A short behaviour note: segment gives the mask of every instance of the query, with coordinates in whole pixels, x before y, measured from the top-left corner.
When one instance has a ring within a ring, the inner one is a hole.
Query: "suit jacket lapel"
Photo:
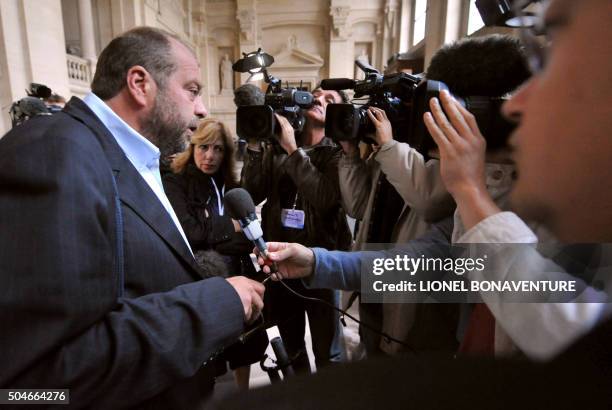
[[[201,277],[200,272],[197,268],[193,257],[172,219],[149,186],[127,158],[113,136],[108,130],[82,101],[73,97],[66,106],[64,112],[83,123],[91,129],[98,139],[115,174],[121,202],[130,208],[139,216],[189,265],[193,268],[194,273]]]

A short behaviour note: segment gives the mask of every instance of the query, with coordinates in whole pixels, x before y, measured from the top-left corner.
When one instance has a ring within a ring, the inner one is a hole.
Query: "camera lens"
[[[325,123],[326,135],[336,141],[351,140],[357,138],[361,120],[361,115],[358,108],[355,107],[351,104],[331,104],[327,106],[326,113],[326,121]]]

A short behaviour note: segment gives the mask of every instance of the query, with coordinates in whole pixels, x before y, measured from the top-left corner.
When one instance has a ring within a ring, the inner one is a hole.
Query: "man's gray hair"
[[[190,49],[189,45],[182,41],[179,37],[160,29],[149,27],[137,27],[122,34],[112,40],[100,55],[97,63],[95,75],[91,85],[92,92],[103,100],[107,100],[117,95],[126,85],[127,71],[134,66],[141,66],[149,72],[160,89],[164,89],[167,79],[177,68],[172,55],[171,39],[176,40]]]

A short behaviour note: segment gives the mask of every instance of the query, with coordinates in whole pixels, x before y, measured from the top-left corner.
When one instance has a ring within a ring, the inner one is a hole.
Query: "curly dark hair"
[[[523,49],[518,39],[505,35],[494,34],[488,36],[468,38],[444,46],[435,53],[426,72],[427,79],[444,82],[454,94],[460,96],[477,95],[481,96],[500,97],[512,91],[528,79],[531,75]]]
[[[256,105],[264,105],[265,101],[265,95],[263,91],[258,87],[251,83],[247,83],[242,85],[234,90],[234,102],[237,107],[243,106]]]

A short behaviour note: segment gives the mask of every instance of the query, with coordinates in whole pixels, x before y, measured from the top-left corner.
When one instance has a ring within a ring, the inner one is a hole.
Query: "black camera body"
[[[423,80],[415,89],[413,94],[411,116],[409,131],[413,143],[422,153],[426,153],[437,146],[427,130],[423,120],[423,115],[429,111],[429,102],[432,97],[440,98],[440,92],[446,90],[465,108],[474,115],[479,128],[487,143],[487,150],[492,151],[505,147],[512,132],[516,125],[506,120],[501,113],[501,107],[505,99],[486,96],[473,96],[461,97],[453,94],[446,84],[440,81],[430,80]]]
[[[262,140],[271,139],[278,129],[278,122],[274,114],[279,114],[288,119],[295,132],[301,132],[306,121],[301,110],[312,107],[313,97],[310,92],[291,87],[282,88],[281,80],[268,75],[267,69],[274,61],[273,57],[263,52],[261,48],[254,52],[247,54],[232,65],[233,70],[239,72],[247,72],[252,75],[263,74],[263,78],[268,85],[265,96],[263,105],[247,105],[239,106],[237,110],[237,122],[236,127],[239,137],[247,139]]]
[[[45,104],[42,100],[50,97],[52,93],[51,89],[42,84],[34,83],[30,83],[30,89],[26,90],[27,97],[21,99],[13,102],[9,110],[9,114],[11,119],[12,127],[19,125],[28,120],[36,116],[45,115],[50,115],[53,113]]]
[[[42,84],[36,83],[31,83],[30,85],[30,89],[26,91],[28,95],[28,96],[42,99],[46,99],[50,97],[52,93],[52,90],[48,87]]]
[[[396,139],[403,140],[407,134],[411,112],[409,105],[404,102],[411,98],[413,90],[420,81],[419,77],[403,73],[382,76],[374,69],[357,62],[361,68],[365,67],[367,78],[362,81],[356,81],[345,79],[333,79],[323,80],[320,86],[324,89],[351,89],[355,90],[354,99],[358,99],[368,95],[368,101],[361,105],[345,104],[329,104],[326,111],[326,135],[337,141],[360,140],[370,144],[374,142],[367,136],[375,132],[375,128],[366,112],[370,106],[384,110],[392,125]]]
[[[322,82],[322,89],[354,89],[356,98],[368,96],[368,101],[359,107],[349,104],[331,104],[327,107],[326,122],[326,135],[337,141],[360,140],[369,143],[373,142],[367,135],[376,131],[366,112],[368,106],[375,106],[384,110],[393,126],[395,140],[408,143],[425,155],[431,149],[436,147],[423,122],[423,114],[429,110],[429,100],[433,97],[439,97],[441,90],[449,90],[443,82],[423,79],[419,76],[403,73],[396,73],[384,76],[372,67],[356,62],[366,73],[366,78],[361,81],[346,79],[329,79]],[[487,140],[488,149],[493,150],[505,146],[514,126],[502,117],[500,109],[504,99],[484,96],[470,96],[464,97],[454,96],[464,107],[474,115],[481,131]]]
[[[306,91],[300,91],[294,88],[286,88],[276,92],[266,92],[264,105],[239,106],[237,110],[237,132],[242,138],[259,140],[263,140],[271,138],[277,130],[278,126],[274,113],[281,115],[288,119],[292,127],[298,132],[302,131],[305,121],[301,108],[309,108],[312,104],[313,99],[312,94]]]

